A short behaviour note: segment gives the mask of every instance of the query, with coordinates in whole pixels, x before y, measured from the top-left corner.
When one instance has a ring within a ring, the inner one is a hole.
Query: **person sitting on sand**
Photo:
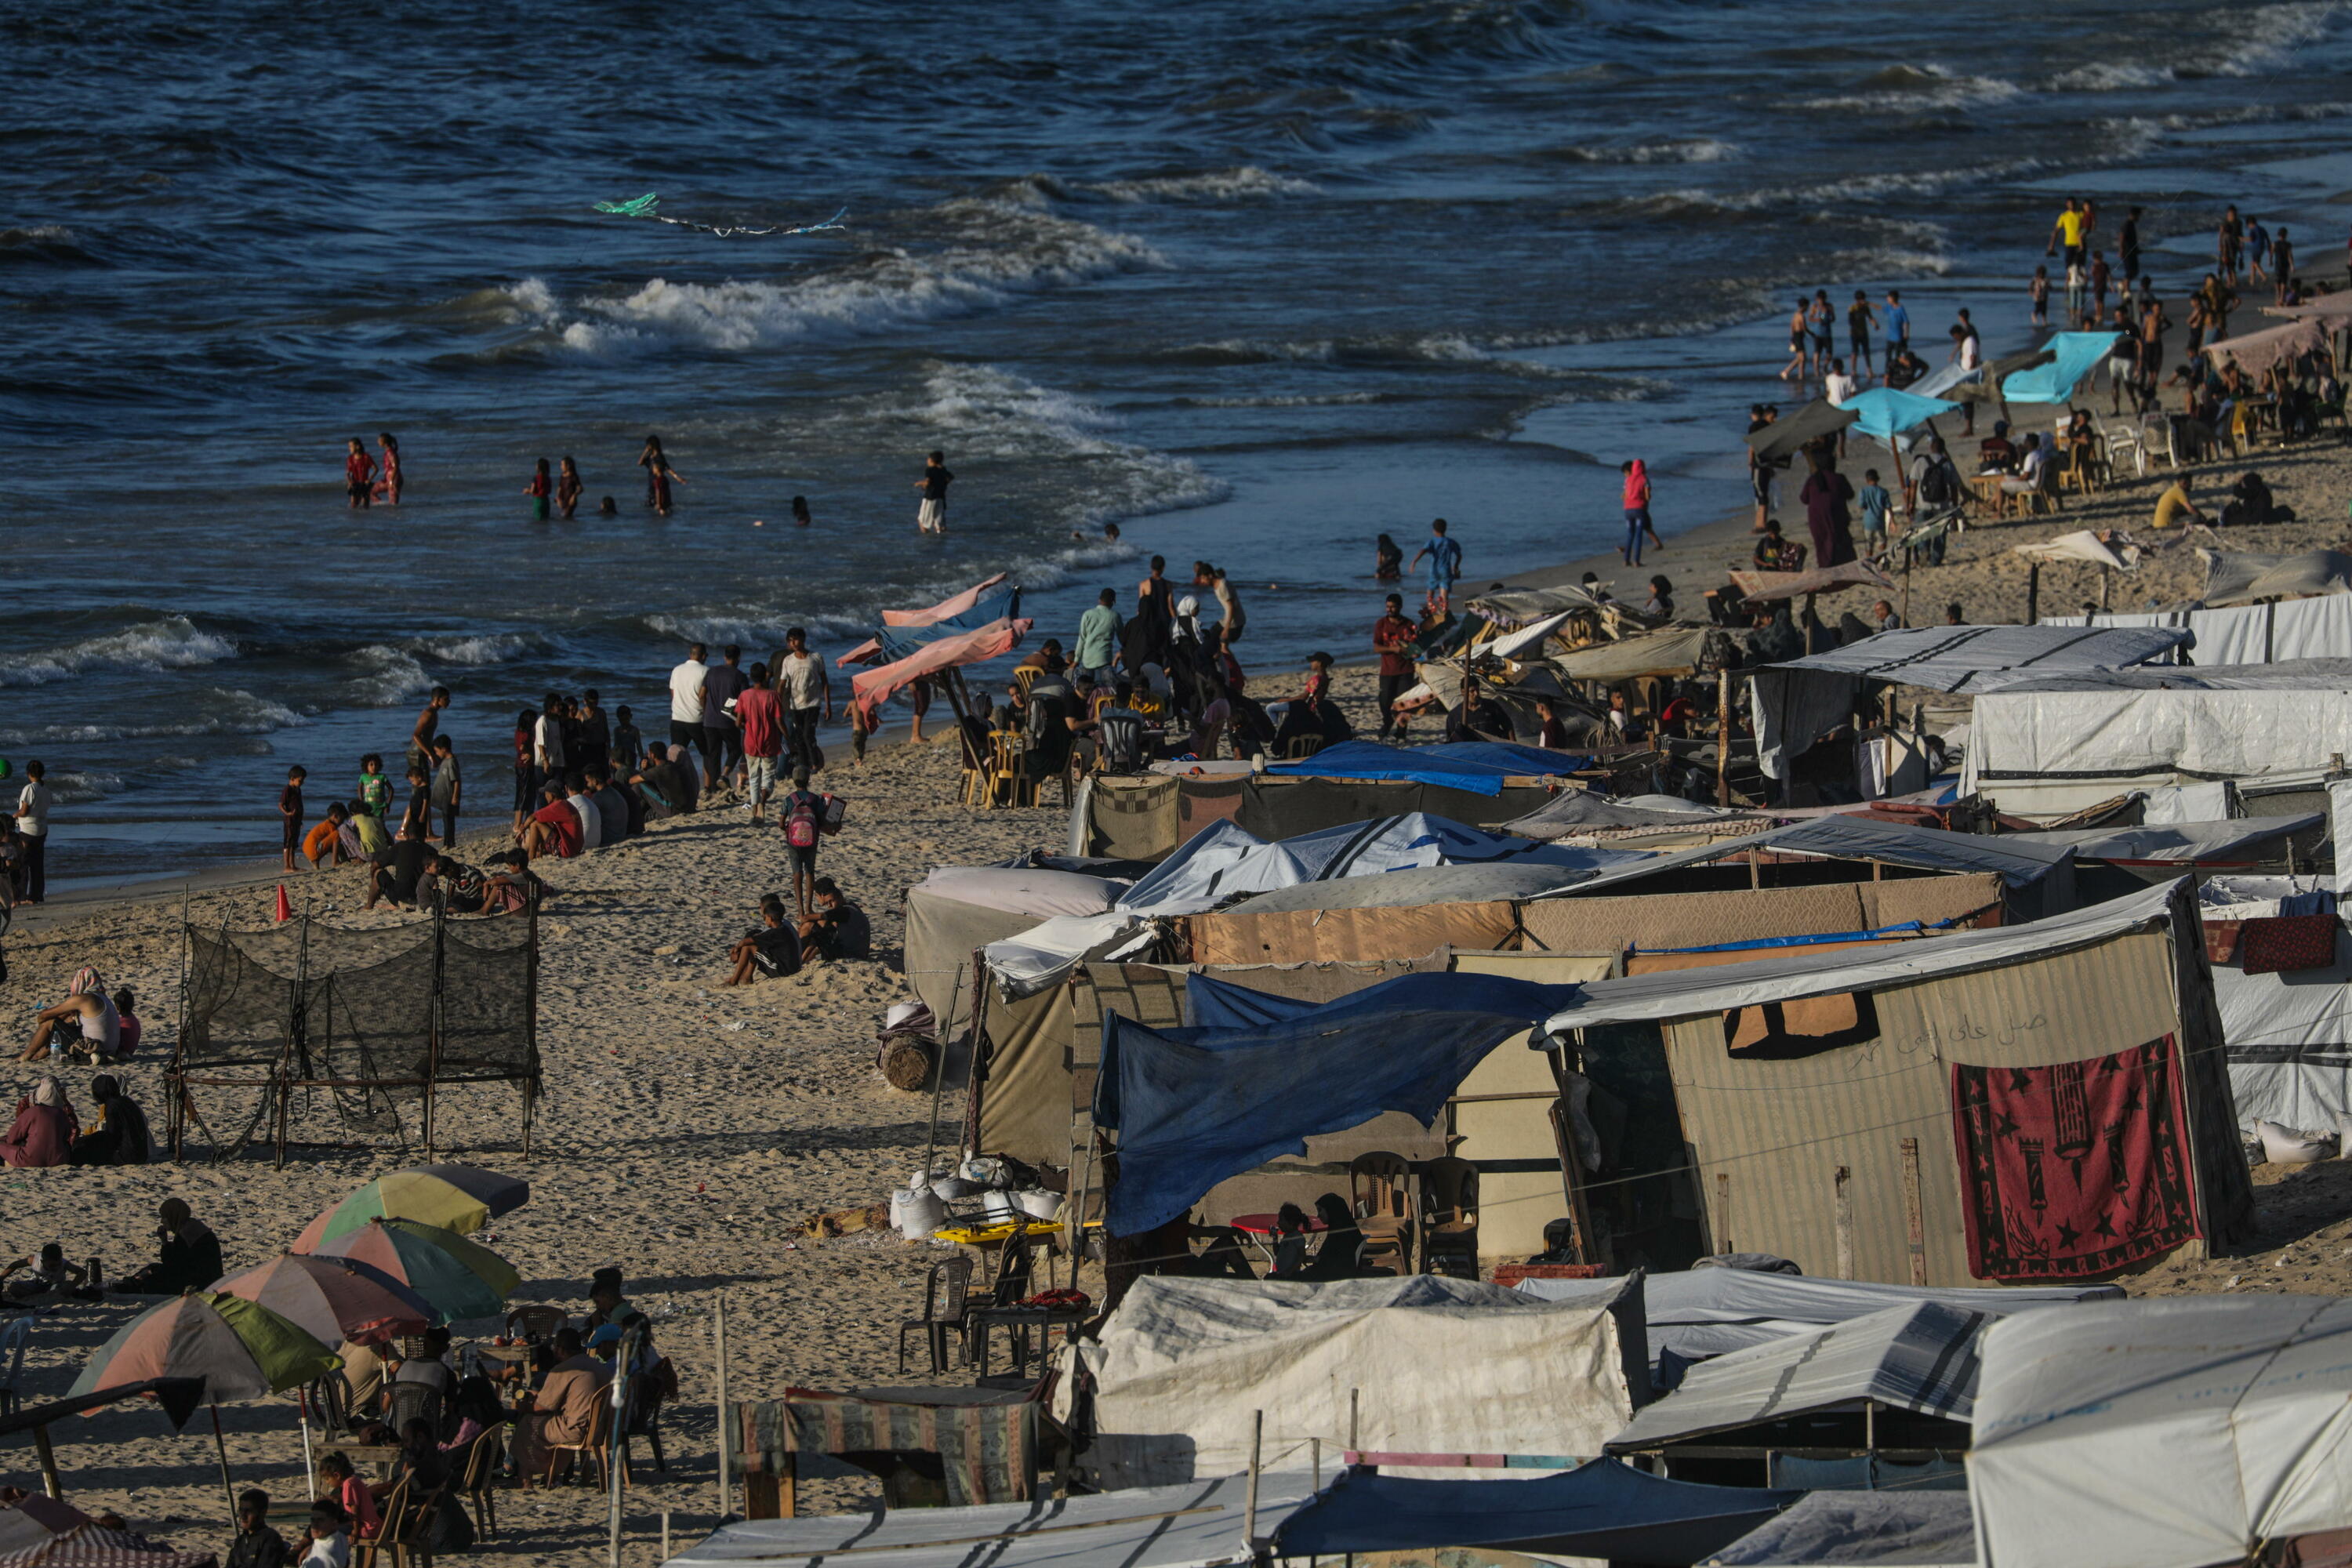
[[[2160,495],[2153,514],[2153,527],[2159,531],[2186,526],[2189,522],[2210,525],[2210,520],[2189,499],[2194,478],[2185,470],[2181,470],[2173,484]]]
[[[68,1163],[76,1166],[113,1166],[148,1163],[152,1148],[144,1110],[122,1093],[117,1079],[102,1073],[92,1079],[90,1087],[99,1119],[77,1138],[69,1152]]]
[[[206,1225],[194,1217],[185,1202],[173,1196],[159,1205],[158,1259],[120,1281],[118,1288],[124,1292],[170,1294],[207,1288],[226,1271],[219,1239]]]
[[[68,1163],[72,1144],[79,1131],[78,1118],[57,1077],[46,1073],[36,1081],[29,1098],[20,1100],[14,1123],[6,1134],[0,1137],[0,1157],[8,1166],[21,1168],[47,1168]]]
[[[1361,1274],[1360,1257],[1363,1238],[1355,1215],[1345,1198],[1335,1193],[1328,1193],[1316,1199],[1317,1216],[1324,1222],[1324,1234],[1314,1258],[1294,1277],[1302,1280],[1319,1281],[1357,1278]]]
[[[17,1258],[0,1270],[0,1295],[11,1303],[26,1304],[56,1299],[84,1285],[88,1271],[67,1261],[61,1245],[51,1241],[41,1246],[37,1259],[29,1256]]]
[[[116,1055],[120,1048],[120,1016],[95,969],[84,966],[74,973],[66,1000],[36,1014],[34,1032],[19,1060],[32,1062],[79,1054],[92,1060]]]
[[[527,858],[535,859],[551,855],[561,858],[575,858],[583,852],[584,834],[582,816],[571,804],[563,785],[551,783],[542,787],[540,806],[530,815],[520,837],[520,847]]]
[[[2277,508],[2272,490],[2258,472],[2248,471],[2237,481],[2231,492],[2231,499],[2223,504],[2221,520],[2224,526],[2262,526],[2276,521],[2292,521],[2292,510]]]
[[[843,895],[832,877],[817,877],[812,884],[813,910],[798,922],[803,962],[851,960],[865,961],[872,959],[870,924],[865,912]]]
[[[307,831],[301,844],[301,853],[314,869],[342,864],[348,857],[342,847],[341,834],[349,816],[349,807],[343,803],[338,802],[330,805],[324,818]]]
[[[352,1554],[348,1511],[330,1496],[313,1500],[303,1541],[306,1544],[298,1568],[349,1568]]]
[[[1759,571],[1781,572],[1796,572],[1803,570],[1808,546],[1786,539],[1779,521],[1767,518],[1761,536],[1756,542],[1750,558]]]
[[[799,972],[802,939],[795,925],[790,922],[781,897],[773,893],[763,894],[758,906],[762,926],[736,942],[730,950],[730,973],[720,984],[730,986],[751,985],[758,974],[781,979]]]

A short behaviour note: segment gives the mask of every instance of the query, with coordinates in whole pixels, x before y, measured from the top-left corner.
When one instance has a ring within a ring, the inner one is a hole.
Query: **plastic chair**
[[[965,1319],[971,1266],[970,1257],[959,1256],[934,1265],[927,1279],[922,1316],[902,1321],[899,1328],[898,1371],[905,1373],[908,1334],[919,1329],[925,1332],[930,1351],[930,1373],[936,1376],[947,1371],[946,1336],[952,1330],[968,1350],[969,1332]]]
[[[2136,476],[2144,477],[2147,471],[2147,457],[2140,428],[2135,426],[2112,426],[2106,422],[2094,417],[2100,433],[2109,482],[2123,455],[2127,452],[2133,460]]]
[[[397,1438],[404,1433],[409,1420],[421,1417],[428,1422],[437,1437],[444,1430],[445,1402],[442,1389],[426,1384],[396,1381],[387,1384],[387,1422]]]
[[[352,1542],[352,1568],[375,1568],[378,1553],[387,1546],[393,1548],[395,1565],[404,1560],[400,1536],[409,1512],[410,1479],[404,1476],[378,1500],[379,1528],[375,1536],[364,1541],[354,1538]]]
[[[1476,1279],[1478,1273],[1478,1171],[1470,1161],[1450,1156],[1427,1161],[1422,1168],[1420,1202],[1422,1271]]]
[[[962,767],[959,799],[960,805],[974,809],[988,805],[992,773],[992,756],[989,732],[976,719],[959,720],[958,729]]]
[[[493,1485],[503,1449],[503,1426],[493,1426],[480,1433],[470,1446],[457,1484],[472,1501],[478,1537],[487,1542],[496,1534],[495,1494]]]
[[[1143,763],[1144,743],[1144,726],[1139,715],[1106,713],[1097,722],[1097,772],[1108,773],[1128,773],[1139,771]]]
[[[583,1466],[593,1467],[599,1489],[610,1489],[611,1479],[607,1452],[611,1432],[612,1406],[608,1390],[600,1391],[592,1414],[589,1431],[580,1442],[570,1444],[549,1444],[547,1464],[541,1483],[551,1487],[558,1467],[566,1454],[579,1454]]]
[[[664,1402],[656,1380],[648,1373],[632,1373],[618,1452],[624,1486],[633,1484],[632,1438],[644,1437],[647,1442],[658,1473],[667,1474],[666,1455],[659,1428],[659,1412]]]
[[[505,1321],[506,1331],[510,1336],[520,1332],[526,1342],[536,1343],[551,1339],[554,1333],[569,1324],[570,1316],[563,1309],[548,1305],[526,1305],[510,1310]]]
[[[1359,1156],[1350,1163],[1351,1196],[1364,1240],[1360,1255],[1362,1268],[1401,1275],[1413,1273],[1414,1226],[1410,1163],[1391,1152],[1370,1152]]]
[[[0,1415],[13,1415],[22,1405],[18,1385],[33,1319],[29,1314],[15,1318],[0,1328]]]
[[[993,750],[989,793],[991,805],[1033,806],[1036,804],[1035,784],[1027,771],[1025,736],[1016,731],[992,731]]]

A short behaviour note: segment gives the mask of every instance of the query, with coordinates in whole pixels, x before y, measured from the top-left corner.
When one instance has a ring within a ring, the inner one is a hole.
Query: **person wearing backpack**
[[[780,814],[792,872],[794,903],[798,914],[805,919],[811,911],[813,890],[816,877],[817,848],[823,834],[826,807],[825,798],[809,789],[810,771],[803,765],[794,767],[792,792],[781,802]]]
[[[1929,437],[1925,450],[1913,457],[1908,480],[1910,521],[1914,523],[1960,505],[1965,494],[1964,483],[1940,437]],[[1944,564],[1947,534],[1940,531],[1918,548],[1928,564]]]

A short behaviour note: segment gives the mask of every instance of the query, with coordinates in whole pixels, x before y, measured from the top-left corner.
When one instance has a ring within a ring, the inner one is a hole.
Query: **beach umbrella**
[[[407,1219],[373,1219],[357,1231],[323,1243],[315,1249],[315,1256],[349,1258],[373,1266],[421,1297],[451,1321],[498,1314],[520,1279],[518,1271],[501,1257],[449,1230]]]
[[[441,1163],[395,1171],[366,1184],[312,1220],[297,1239],[292,1250],[298,1253],[315,1252],[321,1243],[355,1232],[375,1218],[405,1218],[465,1235],[482,1229],[491,1218],[519,1209],[530,1197],[529,1184],[520,1179],[470,1165]]]
[[[1745,440],[1759,459],[1772,461],[1790,458],[1811,442],[1832,436],[1855,422],[1856,416],[1850,409],[1832,405],[1824,398],[1817,398],[1792,414],[1747,434]]]
[[[328,1345],[345,1340],[362,1343],[379,1342],[400,1335],[417,1333],[439,1320],[440,1313],[424,1298],[374,1267],[350,1258],[288,1253],[258,1266],[226,1276],[210,1288],[215,1291],[259,1304],[280,1315]]]
[[[73,1397],[154,1378],[201,1379],[205,1402],[215,1404],[250,1399],[311,1381],[341,1364],[332,1351],[310,1333],[268,1308],[236,1296],[211,1292],[193,1292],[150,1308],[119,1331],[92,1355],[68,1393]]]

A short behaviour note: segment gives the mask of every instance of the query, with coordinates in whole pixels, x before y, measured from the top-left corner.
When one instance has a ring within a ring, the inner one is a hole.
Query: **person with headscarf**
[[[1795,626],[1790,605],[1784,600],[1774,607],[1768,625],[1755,635],[1752,643],[1753,662],[1761,665],[1780,663],[1804,657],[1805,649],[1803,637]]]
[[[1402,552],[1387,532],[1377,535],[1375,580],[1385,582],[1401,580],[1402,574]]]
[[[79,1128],[78,1119],[57,1077],[46,1073],[36,1081],[30,1096],[20,1100],[13,1125],[5,1136],[0,1136],[0,1158],[10,1167],[42,1168],[66,1164]]]
[[[73,1142],[68,1162],[77,1166],[101,1166],[143,1164],[149,1162],[152,1145],[147,1120],[142,1109],[121,1092],[118,1080],[112,1075],[100,1074],[91,1080],[90,1089],[98,1107],[98,1121]]]
[[[96,970],[86,966],[75,972],[66,1000],[37,1014],[34,1033],[19,1060],[32,1062],[65,1056],[77,1045],[89,1047],[99,1058],[117,1055],[120,1047],[120,1017]]]
[[[175,1197],[164,1200],[159,1207],[158,1259],[121,1280],[116,1288],[124,1292],[170,1294],[207,1288],[226,1271],[218,1237],[201,1220],[194,1218],[186,1202]]]

